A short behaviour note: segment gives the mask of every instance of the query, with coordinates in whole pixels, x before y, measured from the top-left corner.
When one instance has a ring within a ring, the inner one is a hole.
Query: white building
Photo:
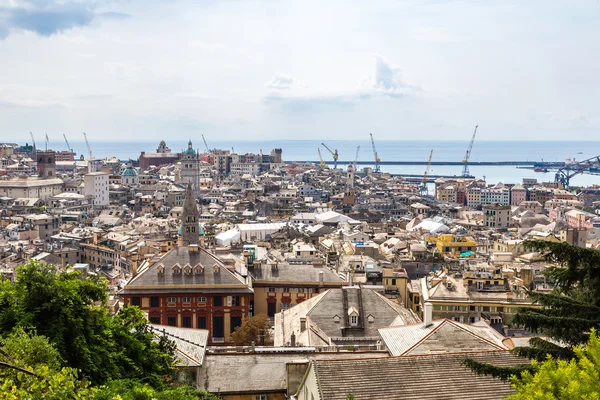
[[[63,186],[64,182],[58,178],[39,179],[37,178],[28,177],[4,181],[0,181],[0,197],[21,198],[40,198],[44,203],[51,197],[63,192]]]
[[[84,175],[84,195],[92,196],[93,202],[93,206],[98,207],[109,206],[109,175],[103,172],[94,172]]]
[[[489,188],[485,188],[481,190],[480,199],[480,204],[484,205],[493,204],[510,205],[510,190],[503,186],[496,185],[495,187]]]

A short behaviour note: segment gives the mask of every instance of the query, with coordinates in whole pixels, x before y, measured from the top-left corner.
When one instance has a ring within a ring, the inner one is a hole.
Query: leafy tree
[[[271,343],[271,325],[267,316],[263,314],[260,314],[247,318],[243,321],[242,325],[236,328],[231,337],[233,342],[238,346],[249,345],[253,342],[258,345],[263,345]]]
[[[575,357],[569,361],[565,360],[557,360],[550,358],[541,363],[534,360],[532,363],[535,373],[528,371],[523,372],[520,378],[513,378],[512,386],[518,391],[515,395],[509,396],[509,400],[528,400],[539,399],[560,400],[583,399],[600,399],[600,339],[593,329],[586,347],[577,346],[573,349]]]
[[[32,262],[17,269],[17,283],[0,282],[0,333],[9,333],[17,326],[27,331],[33,329],[39,334],[47,337],[59,352],[63,363],[78,370],[94,384],[101,384],[114,378],[140,378],[153,385],[158,385],[163,377],[174,370],[174,344],[165,338],[156,339],[152,333],[145,330],[146,320],[137,307],[125,308],[116,318],[110,315],[106,306],[105,280],[93,278],[82,279],[79,272],[59,272],[53,267]]]
[[[125,379],[111,381],[102,387],[98,389],[95,395],[95,400],[219,400],[219,397],[206,392],[198,392],[193,388],[189,386],[167,386],[157,389],[138,380],[129,380]]]
[[[520,308],[509,322],[524,327],[534,333],[547,336],[564,346],[559,346],[552,342],[539,338],[531,340],[529,347],[518,347],[513,350],[515,354],[541,361],[546,360],[548,354],[556,359],[571,360],[577,354],[572,347],[585,344],[589,337],[589,332],[600,327],[600,250],[577,247],[568,244],[543,241],[526,241],[525,247],[546,254],[546,259],[557,266],[548,268],[543,272],[547,278],[556,288],[550,293],[529,292],[529,296],[539,307]],[[469,360],[464,362],[477,372],[486,373],[505,379],[518,372],[518,368],[511,370]]]
[[[93,392],[87,382],[79,380],[75,369],[61,366],[60,354],[45,337],[29,334],[20,328],[16,328],[11,334],[1,340],[0,353],[2,372],[0,379],[0,399],[4,400],[29,399],[93,399]]]

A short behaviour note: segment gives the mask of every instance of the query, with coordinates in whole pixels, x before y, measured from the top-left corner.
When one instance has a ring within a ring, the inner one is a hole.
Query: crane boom
[[[89,144],[87,136],[85,132],[83,132],[84,137],[85,139],[86,145],[88,152],[89,156],[89,160],[92,160],[93,158],[92,154],[92,150]]]
[[[334,169],[337,169],[337,162],[339,157],[337,148],[333,151],[326,145],[323,143],[320,144],[323,146],[332,154],[334,162]]]
[[[370,133],[370,136],[372,147],[375,160],[375,172],[379,172],[380,170],[380,166],[379,164],[381,160],[380,159],[376,150],[375,144],[372,133]]]
[[[45,135],[45,148],[46,152],[48,150],[49,140],[47,133]]]
[[[317,148],[320,162],[320,168],[322,169],[326,168],[326,164],[324,160],[320,151],[320,148]]]
[[[64,139],[67,146],[67,150],[71,152],[73,152],[73,150],[70,146],[66,136],[67,135],[63,134]]]
[[[424,175],[422,179],[420,188],[420,192],[422,196],[428,195],[428,192],[427,183],[430,171],[432,158],[433,150],[432,151],[431,149],[429,158]]]
[[[354,170],[355,174],[357,170],[357,162],[359,154],[360,146],[361,145],[357,146],[356,154],[355,159],[353,164]]]
[[[478,125],[476,125],[470,142],[465,155],[464,159],[462,160],[463,166],[462,176],[464,177],[468,177],[469,175],[468,163],[471,153],[478,127]]]
[[[34,137],[32,132],[30,130],[30,134],[32,141],[32,154],[35,155],[36,153],[36,146]]]
[[[210,151],[204,136],[205,135],[201,134],[203,141],[204,142],[207,153],[210,152]]]

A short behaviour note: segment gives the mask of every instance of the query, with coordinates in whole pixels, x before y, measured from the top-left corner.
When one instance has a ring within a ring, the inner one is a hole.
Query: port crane
[[[462,161],[463,165],[462,176],[464,177],[468,177],[470,176],[469,172],[468,163],[471,153],[478,127],[478,125],[476,125],[470,142],[468,147],[464,158]]]
[[[380,172],[380,166],[379,164],[381,160],[380,159],[376,150],[375,144],[372,133],[370,133],[370,138],[373,152],[375,160],[375,172]]]
[[[320,167],[321,169],[325,169],[326,168],[326,164],[324,160],[320,151],[320,148],[317,148],[320,162]]]
[[[32,141],[32,153],[35,157],[36,153],[36,145],[34,137],[32,132],[30,130],[30,134]]]
[[[46,152],[48,150],[49,140],[47,133],[45,135],[45,148]]]
[[[419,189],[421,196],[427,196],[428,194],[427,182],[430,171],[432,158],[433,150],[432,151],[431,149],[429,158],[424,175],[421,181],[421,185]]]
[[[204,136],[205,135],[201,134],[203,141],[205,145],[206,151],[208,153],[210,153],[210,151]]]
[[[353,170],[356,175],[357,169],[357,161],[359,156],[360,146],[360,144],[357,148],[354,162],[353,163]]]
[[[323,143],[320,144],[331,153],[334,161],[334,169],[337,169],[337,162],[339,157],[337,148],[333,151],[326,145]]]
[[[86,145],[88,152],[89,156],[89,160],[92,160],[93,158],[92,154],[92,150],[89,144],[87,136],[85,132],[83,132],[84,137],[85,139]]]
[[[67,150],[73,153],[73,149],[70,147],[69,143],[65,134],[63,134],[64,139],[67,146]]]

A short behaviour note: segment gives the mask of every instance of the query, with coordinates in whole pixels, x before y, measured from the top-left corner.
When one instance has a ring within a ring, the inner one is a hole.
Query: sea
[[[548,161],[583,160],[600,155],[600,141],[476,141],[471,152],[470,161]],[[235,141],[213,140],[208,141],[209,148],[232,149],[237,153],[259,153],[261,149],[266,154],[276,147],[283,150],[282,156],[285,161],[319,161],[318,148],[326,161],[332,160],[331,154],[323,147],[322,141],[331,149],[339,151],[339,161],[351,161],[355,159],[358,145],[358,161],[374,160],[372,146],[370,140],[321,140],[243,140]],[[375,144],[380,160],[397,161],[427,161],[431,150],[433,150],[433,161],[461,161],[465,155],[469,141],[414,140],[378,140]],[[485,178],[488,183],[521,183],[523,178],[535,178],[541,182],[554,180],[554,172],[543,173],[512,166],[469,166],[469,173],[478,178]],[[94,157],[106,158],[114,156],[122,160],[137,159],[141,151],[155,152],[160,140],[118,141],[91,140],[90,145]],[[381,171],[396,174],[424,174],[425,165],[381,165]],[[432,165],[430,175],[461,175],[462,165]],[[600,175],[578,175],[571,180],[571,185],[580,186],[587,186],[600,183]],[[176,152],[187,148],[188,139],[166,139],[166,145]],[[86,142],[69,142],[78,156],[82,154],[87,155]],[[192,138],[194,148],[202,152],[205,148],[202,138]],[[67,146],[60,142],[61,146],[52,146],[59,150]],[[346,165],[339,163],[338,168]]]

